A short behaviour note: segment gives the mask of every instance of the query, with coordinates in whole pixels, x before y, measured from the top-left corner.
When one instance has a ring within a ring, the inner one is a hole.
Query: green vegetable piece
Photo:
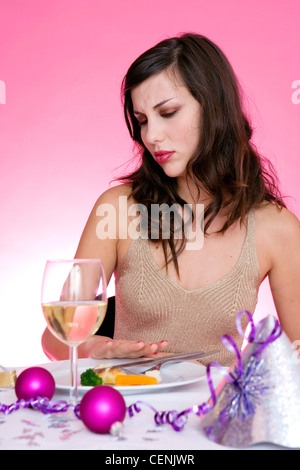
[[[92,369],[87,369],[86,371],[82,373],[80,377],[81,379],[81,385],[86,386],[94,386],[101,385],[104,383],[103,382],[102,378],[97,375]]]

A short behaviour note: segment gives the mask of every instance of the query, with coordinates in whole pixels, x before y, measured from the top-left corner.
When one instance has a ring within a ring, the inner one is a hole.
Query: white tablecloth
[[[32,409],[20,409],[8,415],[0,414],[0,450],[10,449],[50,449],[81,450],[90,449],[107,451],[107,459],[112,459],[123,453],[119,451],[149,450],[152,457],[152,464],[159,458],[159,451],[168,450],[175,454],[180,454],[188,455],[190,451],[209,449],[214,450],[232,450],[232,448],[221,446],[209,440],[201,429],[200,424],[200,418],[194,414],[190,414],[183,430],[177,432],[168,424],[157,426],[154,420],[154,413],[149,407],[141,405],[142,411],[129,418],[128,414],[123,423],[122,433],[118,436],[98,434],[93,433],[86,428],[82,421],[77,418],[72,411],[44,415],[40,412]],[[209,391],[206,377],[199,382],[163,392],[124,396],[127,406],[140,401],[147,403],[159,411],[169,411],[174,409],[180,411],[190,408],[194,405],[200,405],[209,399]],[[15,393],[13,389],[0,391],[0,400],[1,404],[9,405],[17,401]],[[248,447],[253,450],[264,449],[282,449],[269,443]],[[68,401],[68,396],[61,393],[54,396],[53,400],[63,399]]]

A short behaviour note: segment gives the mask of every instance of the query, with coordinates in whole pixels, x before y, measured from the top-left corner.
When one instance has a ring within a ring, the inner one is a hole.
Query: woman
[[[123,81],[124,113],[129,132],[141,155],[141,164],[134,173],[123,179],[123,184],[110,189],[100,196],[92,211],[82,235],[75,258],[102,258],[108,281],[115,272],[116,286],[116,318],[114,339],[94,336],[80,347],[80,355],[98,358],[147,356],[164,352],[221,349],[220,354],[214,358],[224,365],[231,365],[233,357],[220,342],[222,334],[230,334],[241,347],[242,340],[236,330],[235,319],[239,310],[246,309],[254,313],[259,285],[268,276],[281,325],[292,341],[300,338],[300,296],[298,287],[300,279],[300,241],[299,220],[287,210],[278,190],[271,166],[260,157],[251,143],[251,127],[243,111],[236,78],[229,63],[218,47],[205,37],[193,33],[163,41],[143,54],[130,67]],[[53,359],[66,358],[66,349],[46,330],[43,337],[44,351]],[[109,217],[102,209],[113,207]],[[137,220],[137,203],[142,218]],[[203,225],[201,217],[199,209],[204,208]],[[104,225],[110,227],[105,236]]]

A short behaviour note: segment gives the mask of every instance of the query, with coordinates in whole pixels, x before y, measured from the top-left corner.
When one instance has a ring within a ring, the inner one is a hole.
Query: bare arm
[[[270,285],[279,320],[283,329],[292,342],[296,340],[300,340],[300,245],[300,225],[299,221],[294,215],[284,209],[277,218],[274,230],[271,234],[272,239],[271,246],[271,268],[269,272],[269,277]]]

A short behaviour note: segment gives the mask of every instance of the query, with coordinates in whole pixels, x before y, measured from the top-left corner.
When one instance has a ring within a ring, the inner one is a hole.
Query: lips
[[[169,160],[175,152],[173,151],[156,151],[158,152],[154,152],[154,155],[156,162],[160,164],[165,162]]]

